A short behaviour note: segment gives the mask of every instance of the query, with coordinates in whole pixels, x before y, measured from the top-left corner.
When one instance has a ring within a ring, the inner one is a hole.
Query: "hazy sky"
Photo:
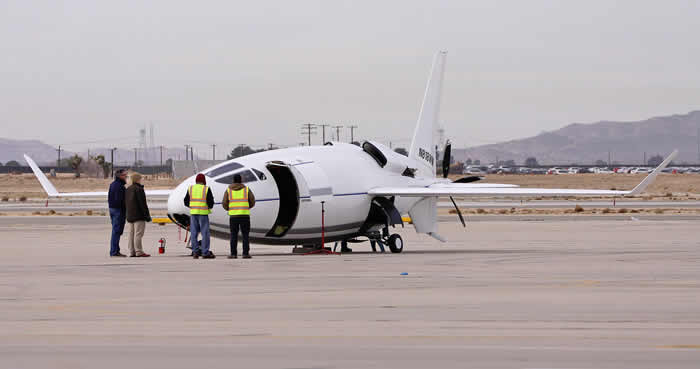
[[[100,141],[88,146],[111,145],[128,148],[137,145],[138,129],[154,121],[157,144],[178,145],[193,142],[203,151],[208,143],[218,143],[222,149],[240,143],[292,145],[301,142],[300,123],[358,124],[358,138],[392,138],[395,144],[408,145],[434,52],[440,49],[449,50],[441,116],[446,133],[460,147],[532,135],[571,123],[604,120],[633,120],[700,109],[700,1],[356,1],[16,1],[0,0],[0,115],[3,137],[34,138],[75,149],[87,147],[80,142]]]

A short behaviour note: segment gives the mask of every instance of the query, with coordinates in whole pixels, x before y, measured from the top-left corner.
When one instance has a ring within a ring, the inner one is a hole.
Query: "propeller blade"
[[[443,157],[442,170],[443,168],[443,178],[447,178],[449,174],[449,171],[451,159],[451,144],[448,140],[444,150]]]
[[[459,218],[464,228],[465,227],[466,229],[466,224],[462,214],[460,210],[452,196],[449,197],[453,204],[457,212]]]

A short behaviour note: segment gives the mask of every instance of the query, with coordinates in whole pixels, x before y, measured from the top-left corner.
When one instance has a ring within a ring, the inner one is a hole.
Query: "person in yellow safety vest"
[[[229,259],[233,259],[237,258],[237,246],[239,229],[242,235],[243,252],[242,256],[245,260],[251,258],[249,251],[250,213],[250,209],[254,207],[255,203],[255,197],[252,191],[246,186],[241,183],[242,179],[240,173],[233,176],[233,183],[227,189],[224,194],[222,202],[222,207],[229,213],[230,237],[230,252]]]
[[[196,184],[190,186],[184,199],[184,205],[190,208],[190,225],[191,239],[192,255],[194,259],[201,257],[205,259],[212,259],[216,257],[210,250],[210,227],[208,214],[210,214],[214,204],[214,199],[211,190],[206,184],[206,177],[201,173],[196,176]],[[197,236],[201,233],[202,237],[201,246]]]

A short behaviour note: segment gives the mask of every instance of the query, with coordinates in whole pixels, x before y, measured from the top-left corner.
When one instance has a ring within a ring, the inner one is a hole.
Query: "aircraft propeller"
[[[451,144],[449,140],[447,140],[446,145],[443,152],[443,159],[442,166],[443,178],[448,179],[451,160]],[[454,206],[458,216],[463,226],[463,227],[467,227],[463,216],[453,197],[449,196]],[[457,180],[454,182],[461,183],[467,183],[477,181],[481,179],[480,177],[472,176],[470,177],[464,177]]]

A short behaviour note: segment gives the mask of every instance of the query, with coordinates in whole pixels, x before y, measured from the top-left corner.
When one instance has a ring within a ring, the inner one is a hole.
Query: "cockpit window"
[[[244,170],[216,179],[215,182],[216,182],[228,185],[229,184],[233,183],[233,179],[234,175],[239,174],[241,175],[242,183],[245,183],[257,181],[257,179],[253,173],[249,170]]]
[[[259,180],[264,181],[262,180],[266,180],[266,175],[262,172],[254,168],[252,169],[257,176]]]
[[[204,174],[209,177],[214,177],[243,167],[240,163],[233,162],[211,170],[208,172]]]

